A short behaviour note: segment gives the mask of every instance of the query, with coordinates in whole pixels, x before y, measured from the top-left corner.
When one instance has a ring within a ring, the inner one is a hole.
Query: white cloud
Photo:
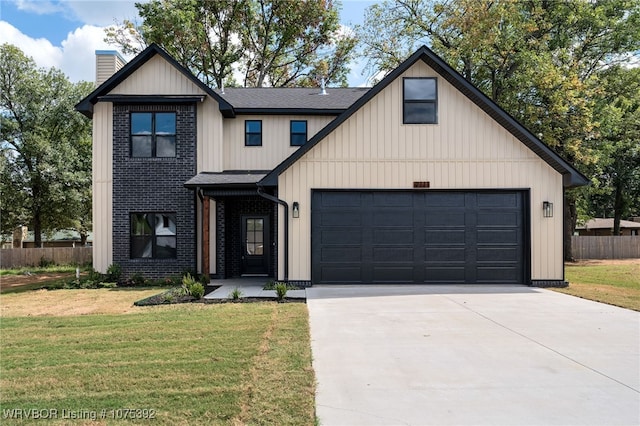
[[[50,41],[44,38],[34,39],[24,34],[10,24],[4,21],[0,21],[0,44],[9,43],[18,47],[28,56],[32,57],[38,66],[49,68],[55,66],[57,67],[62,58],[62,54],[61,49],[52,45]]]
[[[31,56],[38,66],[47,68],[54,67],[61,69],[71,81],[76,82],[81,80],[90,81],[95,81],[95,50],[114,50],[114,48],[103,41],[104,35],[104,28],[90,25],[85,25],[68,34],[60,46],[54,46],[47,40],[43,38],[35,39],[25,35],[7,22],[0,21],[0,44],[5,43],[13,44],[20,48],[27,56]]]
[[[68,1],[64,3],[77,20],[86,24],[100,26],[108,26],[113,25],[116,21],[121,22],[126,19],[134,21],[139,20],[138,10],[135,6],[136,1],[126,0],[109,1],[101,0],[89,0],[77,1]],[[145,3],[149,0],[144,0],[139,3]]]
[[[35,13],[41,15],[63,12],[63,8],[61,4],[46,0],[15,0],[16,8],[21,11]]]

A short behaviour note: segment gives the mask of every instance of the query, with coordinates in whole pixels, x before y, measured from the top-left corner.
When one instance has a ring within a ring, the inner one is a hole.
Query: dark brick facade
[[[224,197],[216,198],[216,245],[217,249],[216,256],[216,274],[211,277],[219,279],[238,277],[242,275],[242,249],[241,216],[246,215],[260,215],[269,217],[269,254],[270,258],[268,275],[272,277],[277,276],[277,232],[276,228],[277,206],[278,205],[257,195],[253,197],[248,196],[234,197]]]
[[[196,248],[195,195],[193,191],[184,188],[183,184],[196,174],[196,105],[161,105],[114,105],[113,120],[113,262],[120,265],[125,277],[138,272],[147,278],[159,278],[180,274],[187,270],[196,270]],[[176,213],[177,255],[176,259],[130,259],[130,213],[140,213],[153,212]],[[176,112],[176,158],[131,158],[130,153],[130,115],[131,111],[150,112],[162,111]]]

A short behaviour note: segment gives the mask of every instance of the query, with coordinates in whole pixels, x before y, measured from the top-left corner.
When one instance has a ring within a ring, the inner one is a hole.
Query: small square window
[[[307,141],[307,121],[292,120],[290,123],[290,146],[300,146],[304,145]]]
[[[437,124],[437,78],[405,78],[403,81],[403,124]]]
[[[245,146],[262,146],[262,120],[245,120]]]

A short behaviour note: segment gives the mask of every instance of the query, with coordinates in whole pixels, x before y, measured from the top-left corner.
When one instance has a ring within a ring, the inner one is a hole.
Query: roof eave
[[[89,118],[92,118],[93,112],[93,106],[99,101],[99,97],[106,95],[118,85],[132,74],[154,56],[158,54],[161,56],[208,95],[218,102],[220,111],[224,117],[235,117],[233,106],[184,67],[180,64],[157,44],[154,43],[149,46],[113,75],[99,86],[85,98],[75,105],[75,109]]]

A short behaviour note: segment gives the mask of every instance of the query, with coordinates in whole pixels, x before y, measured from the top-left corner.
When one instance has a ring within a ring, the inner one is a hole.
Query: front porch
[[[277,297],[275,290],[263,290],[264,286],[272,279],[260,277],[241,277],[243,278],[221,279],[211,280],[209,286],[219,286],[218,288],[204,296],[204,300],[222,300],[231,299],[230,295],[237,289],[241,292],[241,299],[246,298],[273,299]],[[288,290],[286,294],[286,298],[293,299],[306,299],[306,289]]]

